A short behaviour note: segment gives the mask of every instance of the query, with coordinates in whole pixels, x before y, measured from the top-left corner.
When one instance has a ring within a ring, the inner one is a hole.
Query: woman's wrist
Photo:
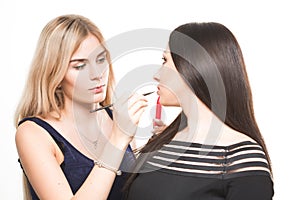
[[[120,145],[116,146],[116,143],[112,143],[111,139],[110,141],[109,139],[104,146],[100,155],[94,162],[94,164],[100,168],[105,168],[117,174],[115,175],[120,175],[120,173],[119,168],[123,159],[128,143],[127,146],[125,143],[122,148],[121,145]]]
[[[122,131],[115,123],[112,130],[112,133],[109,138],[104,145],[100,155],[94,162],[95,166],[106,169],[116,174],[116,175],[120,175],[122,173],[119,169],[121,163],[126,150],[129,144],[132,140],[134,136],[130,136]]]
[[[103,161],[97,160],[95,160],[94,163],[97,167],[102,168],[104,168],[116,174],[116,175],[120,175],[122,174],[121,170],[120,170],[117,168],[116,168],[113,166],[106,165]]]
[[[121,150],[126,150],[130,142],[132,141],[133,137],[134,136],[130,136],[122,131],[115,123],[113,127],[112,133],[109,140],[111,144],[115,146],[117,148]]]

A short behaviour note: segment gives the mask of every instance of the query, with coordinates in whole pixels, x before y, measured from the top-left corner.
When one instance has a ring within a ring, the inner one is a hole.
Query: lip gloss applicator
[[[112,105],[114,104],[110,104],[106,106],[105,106],[92,110],[90,110],[90,113],[92,113],[106,108],[114,106]],[[146,96],[147,96],[155,92],[156,91],[152,91],[150,92],[148,92],[141,95]]]

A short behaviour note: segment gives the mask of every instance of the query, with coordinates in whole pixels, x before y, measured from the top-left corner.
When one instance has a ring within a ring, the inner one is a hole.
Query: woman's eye
[[[98,63],[96,64],[101,64],[105,62],[106,58],[105,56],[101,57],[98,57],[96,61]]]
[[[163,64],[165,64],[167,60],[165,59],[167,58],[163,57],[162,56]]]
[[[80,64],[77,64],[79,65],[73,66],[73,67],[78,70],[82,69],[87,65],[84,63]]]

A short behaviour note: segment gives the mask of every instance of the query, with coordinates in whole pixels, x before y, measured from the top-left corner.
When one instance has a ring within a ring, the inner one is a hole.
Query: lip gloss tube
[[[161,119],[161,113],[162,107],[159,100],[160,100],[160,97],[158,97],[156,107],[156,114],[155,118],[157,119]]]
[[[158,97],[156,105],[156,108],[155,119],[161,119],[161,118],[162,104],[161,106],[159,99],[160,101],[160,97]],[[155,121],[154,123],[154,127],[156,125]]]

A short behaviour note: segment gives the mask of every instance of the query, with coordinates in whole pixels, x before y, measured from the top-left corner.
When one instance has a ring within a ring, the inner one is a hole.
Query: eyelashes
[[[162,57],[163,63],[164,65],[167,61],[168,60],[164,57]]]
[[[100,65],[104,63],[105,63],[106,59],[106,56],[99,56],[101,57],[97,57],[96,62],[95,60],[96,64]],[[79,62],[77,65],[73,66],[74,68],[78,70],[82,69],[87,65],[89,65],[85,62]]]
[[[103,52],[100,56],[99,54],[96,60],[97,65],[98,64],[101,64],[105,62],[106,60],[106,53],[103,54]]]
[[[82,69],[87,65],[84,63],[79,65],[74,66],[72,67],[78,70]]]
[[[97,64],[101,64],[105,62],[106,60],[106,58],[104,57],[99,57],[101,58],[97,58],[96,62]]]

